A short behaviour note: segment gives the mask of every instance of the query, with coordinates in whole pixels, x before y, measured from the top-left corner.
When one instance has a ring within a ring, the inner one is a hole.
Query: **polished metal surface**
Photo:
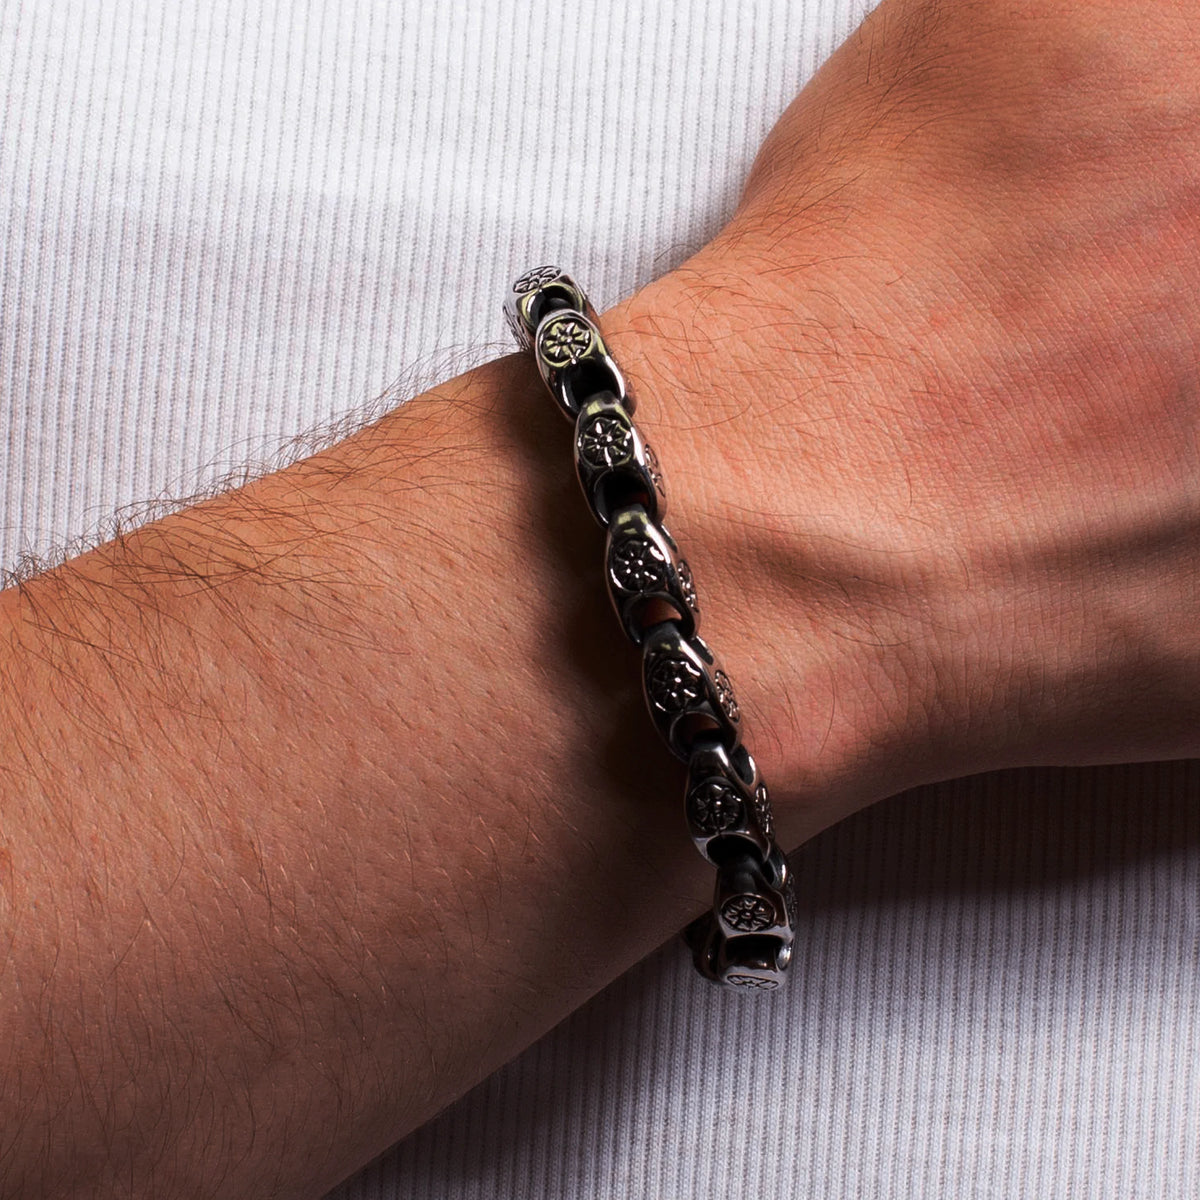
[[[580,398],[606,389],[623,402],[630,413],[634,411],[622,374],[606,348],[591,304],[572,278],[555,266],[541,266],[524,273],[511,287],[504,306],[505,318],[520,348],[533,352],[543,378],[565,416],[574,421],[579,406]]]
[[[742,713],[731,679],[698,631],[699,606],[691,570],[665,526],[666,490],[658,458],[632,420],[635,400],[606,346],[593,309],[579,286],[557,266],[529,270],[515,282],[505,302],[505,316],[520,346],[533,354],[543,381],[562,412],[575,423],[574,456],[577,475],[593,517],[607,529],[605,575],[610,597],[626,636],[642,649],[644,697],[652,720],[671,752],[689,766],[684,814],[694,843],[717,869],[712,909],[684,931],[699,971],[709,979],[747,991],[770,991],[780,986],[792,958],[796,924],[795,892],[785,857],[775,841],[768,789],[742,740]]]
[[[609,522],[606,552],[606,578],[612,603],[627,635],[635,645],[641,645],[647,628],[658,621],[648,619],[656,603],[671,610],[684,636],[690,638],[698,632],[699,604],[690,569],[667,529],[640,504],[633,503],[617,511]]]
[[[585,398],[604,392],[612,394],[631,415],[635,409],[622,373],[611,356],[595,321],[584,313],[571,310],[559,310],[552,313],[538,325],[534,348],[540,373],[564,414],[573,420]]]
[[[595,317],[586,298],[571,277],[555,266],[543,266],[528,271],[513,283],[505,302],[504,311],[507,322],[521,348],[529,352],[533,346],[533,339],[541,319],[556,309],[570,309],[582,312],[588,317]]]
[[[652,521],[659,523],[666,512],[666,487],[657,458],[633,422],[628,410],[613,393],[604,391],[582,402],[577,414],[574,452],[577,475],[594,517],[603,527],[608,525],[615,511],[637,504],[648,512]]]
[[[769,800],[766,787],[751,756],[744,746],[738,746],[731,752],[718,737],[696,737],[689,758],[685,809],[689,830],[698,849],[718,867],[740,853],[754,852],[764,864],[774,848]]]
[[[681,761],[688,763],[694,746],[701,735],[716,733],[727,750],[732,750],[739,744],[741,736],[741,713],[731,681],[705,642],[697,635],[685,637],[677,621],[666,620],[647,630],[643,640],[643,688],[651,718],[669,748]]]

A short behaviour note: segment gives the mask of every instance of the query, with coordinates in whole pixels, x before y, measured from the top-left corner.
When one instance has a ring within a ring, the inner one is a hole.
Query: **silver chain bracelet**
[[[709,979],[740,988],[770,990],[779,987],[792,956],[796,921],[795,895],[786,858],[775,842],[768,790],[742,740],[742,717],[730,679],[698,632],[699,606],[690,568],[662,521],[667,504],[663,475],[654,452],[632,421],[636,402],[603,340],[593,310],[582,290],[556,266],[529,270],[514,283],[505,303],[505,316],[520,347],[533,353],[543,380],[564,415],[573,423],[575,469],[594,517],[607,532],[605,576],[611,600],[627,637],[642,651],[644,693],[651,718],[672,753],[689,767],[684,810],[694,844],[717,869],[713,908],[684,931],[698,970]]]

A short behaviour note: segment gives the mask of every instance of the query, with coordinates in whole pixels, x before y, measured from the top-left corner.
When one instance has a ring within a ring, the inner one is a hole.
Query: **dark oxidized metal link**
[[[780,983],[791,959],[796,923],[796,897],[786,859],[773,840],[773,824],[766,787],[744,745],[729,753],[714,739],[698,739],[689,766],[688,817],[693,836],[708,858],[719,866],[712,911],[690,926],[686,935],[695,952],[697,968],[711,979],[733,986],[769,990]]]
[[[716,733],[727,750],[733,750],[741,740],[741,714],[732,683],[709,647],[698,635],[687,638],[677,622],[666,620],[648,629],[643,638],[643,688],[651,718],[672,753],[683,762],[689,762],[697,738]]]
[[[646,628],[657,621],[644,620],[656,602],[674,609],[675,618],[686,638],[697,634],[699,608],[690,569],[668,531],[639,503],[616,511],[609,520],[606,553],[606,579],[611,600],[628,637],[640,647]]]
[[[695,740],[690,757],[685,806],[689,829],[698,849],[718,867],[741,854],[752,851],[765,863],[773,848],[773,821],[767,788],[752,757],[743,745],[730,752],[717,738],[701,737]]]
[[[634,424],[628,410],[612,393],[602,392],[582,403],[576,419],[574,454],[577,476],[594,516],[602,526],[607,526],[615,510],[636,503],[646,509],[653,521],[660,521],[666,510],[666,489],[657,458]]]
[[[596,521],[607,527],[606,578],[612,602],[628,638],[642,648],[643,687],[650,715],[672,753],[689,765],[685,806],[689,830],[698,849],[717,867],[713,909],[685,930],[698,970],[712,980],[743,989],[771,990],[779,986],[792,958],[796,923],[795,893],[786,859],[775,843],[769,797],[754,760],[742,743],[741,714],[730,679],[697,631],[698,604],[690,569],[662,522],[666,493],[656,456],[633,423],[634,399],[607,349],[587,297],[573,280],[556,266],[532,269],[515,282],[505,304],[505,316],[520,346],[533,353],[543,379],[562,412],[575,422],[575,464],[580,483]]]
[[[556,266],[543,266],[528,271],[513,283],[505,302],[504,309],[506,321],[522,350],[532,351],[534,335],[541,320],[554,309],[569,309],[577,311],[594,320],[595,315],[585,295],[572,278]]]
[[[605,390],[615,395],[632,414],[636,405],[628,395],[623,375],[607,350],[588,299],[572,278],[556,266],[543,266],[528,271],[513,283],[504,305],[505,318],[521,349],[533,350],[541,373],[564,414],[573,420],[581,402],[590,395]]]
[[[773,869],[774,863],[763,864],[756,853],[748,852],[722,864],[717,879],[713,909],[722,928],[730,939],[747,934],[773,935],[789,942],[792,937],[789,906],[785,890],[790,883],[785,861],[782,869]]]
[[[543,379],[565,416],[573,420],[588,398],[603,393],[610,394],[632,414],[634,410],[623,375],[610,355],[596,322],[584,312],[571,309],[554,309],[539,322],[534,334],[533,345],[536,362]]]
[[[792,960],[793,942],[770,936],[748,935],[731,938],[725,936],[713,914],[707,913],[685,930],[685,939],[693,949],[697,970],[712,980],[738,988],[770,991],[779,987]]]

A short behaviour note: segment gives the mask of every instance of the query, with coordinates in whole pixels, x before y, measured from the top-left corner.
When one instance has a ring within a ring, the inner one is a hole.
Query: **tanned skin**
[[[507,358],[445,384],[318,456],[154,523],[0,594],[1,931],[0,1195],[28,1197],[316,1197],[516,1053],[707,906],[712,878],[680,827],[681,768],[660,748],[641,708],[637,666],[599,586],[600,533],[590,526],[569,467],[568,432],[525,362]],[[1196,400],[1200,334],[1200,27],[1192,4],[1168,0],[1040,0],[1036,3],[887,0],[793,104],[763,148],[738,211],[713,244],[603,319],[668,476],[672,526],[700,584],[706,634],[731,671],[788,849],[855,809],[916,783],[1005,766],[1183,757],[1200,751],[1200,444]]]

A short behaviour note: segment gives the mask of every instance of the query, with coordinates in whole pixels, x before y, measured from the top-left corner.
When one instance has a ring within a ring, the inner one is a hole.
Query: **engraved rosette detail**
[[[693,575],[689,563],[684,559],[680,558],[677,562],[676,569],[680,593],[693,613],[699,613],[698,599]]]
[[[743,809],[741,800],[730,785],[720,780],[709,780],[693,788],[687,796],[688,815],[696,828],[705,834],[714,835],[740,824]]]
[[[664,586],[667,578],[667,559],[649,538],[635,536],[626,538],[615,547],[612,556],[612,571],[620,586],[632,592],[648,592]]]
[[[774,838],[774,824],[773,811],[766,784],[761,782],[755,791],[753,801],[753,808],[755,819],[766,838]]]
[[[512,286],[513,292],[518,295],[526,294],[548,285],[560,277],[563,273],[559,267],[548,265],[531,269],[520,276]]]
[[[727,752],[733,752],[740,744],[740,720],[719,703],[717,677],[721,668],[712,651],[699,635],[687,636],[678,620],[666,619],[645,628],[643,641],[643,683],[648,706],[661,735],[676,756],[692,766],[694,748],[700,743],[710,744],[715,737]],[[734,777],[722,768],[697,777],[702,778],[725,774],[732,784]]]
[[[592,314],[586,298],[571,278],[556,266],[541,266],[528,271],[515,281],[506,297],[504,308],[506,320],[518,344],[525,350],[532,349],[539,324],[553,309],[569,309],[585,319],[590,319]]]
[[[661,600],[675,610],[674,618],[686,639],[697,635],[697,610],[689,599],[690,576],[667,529],[638,502],[619,508],[611,518],[606,556],[610,598],[628,637],[640,646],[651,624],[669,617],[661,605],[650,605],[649,600]]]
[[[633,433],[628,424],[615,416],[602,414],[593,418],[581,431],[579,437],[579,450],[581,456],[587,464],[597,469],[616,466],[629,461],[633,457],[634,447]]]
[[[738,721],[740,714],[740,710],[734,691],[733,686],[727,674],[722,670],[717,670],[714,675],[713,680],[717,695],[717,700],[728,719],[732,721]]]
[[[592,348],[594,336],[591,326],[577,315],[570,313],[547,317],[540,328],[538,339],[539,353],[546,364],[552,368],[561,369],[578,363]]]
[[[666,497],[665,480],[656,454],[650,444],[646,443],[644,447],[644,459],[649,476],[655,488],[661,496]]]
[[[793,930],[798,922],[798,901],[793,881],[789,878],[784,890],[785,909],[789,925]]]
[[[737,973],[730,973],[725,976],[725,982],[733,986],[749,990],[774,990],[780,986],[780,981],[776,979]]]
[[[702,673],[694,664],[684,657],[667,654],[656,662],[650,672],[647,683],[650,698],[655,707],[668,714],[680,713],[698,702],[704,694]]]
[[[722,919],[732,928],[740,932],[757,932],[768,928],[775,922],[775,911],[770,901],[763,897],[752,894],[743,894],[731,898],[724,903],[721,910]]]
[[[607,526],[616,515],[638,505],[654,525],[655,540],[665,541],[659,523],[665,512],[665,501],[657,490],[649,469],[645,444],[627,409],[611,393],[601,391],[582,402],[576,416],[575,463],[581,486],[599,523]]]

